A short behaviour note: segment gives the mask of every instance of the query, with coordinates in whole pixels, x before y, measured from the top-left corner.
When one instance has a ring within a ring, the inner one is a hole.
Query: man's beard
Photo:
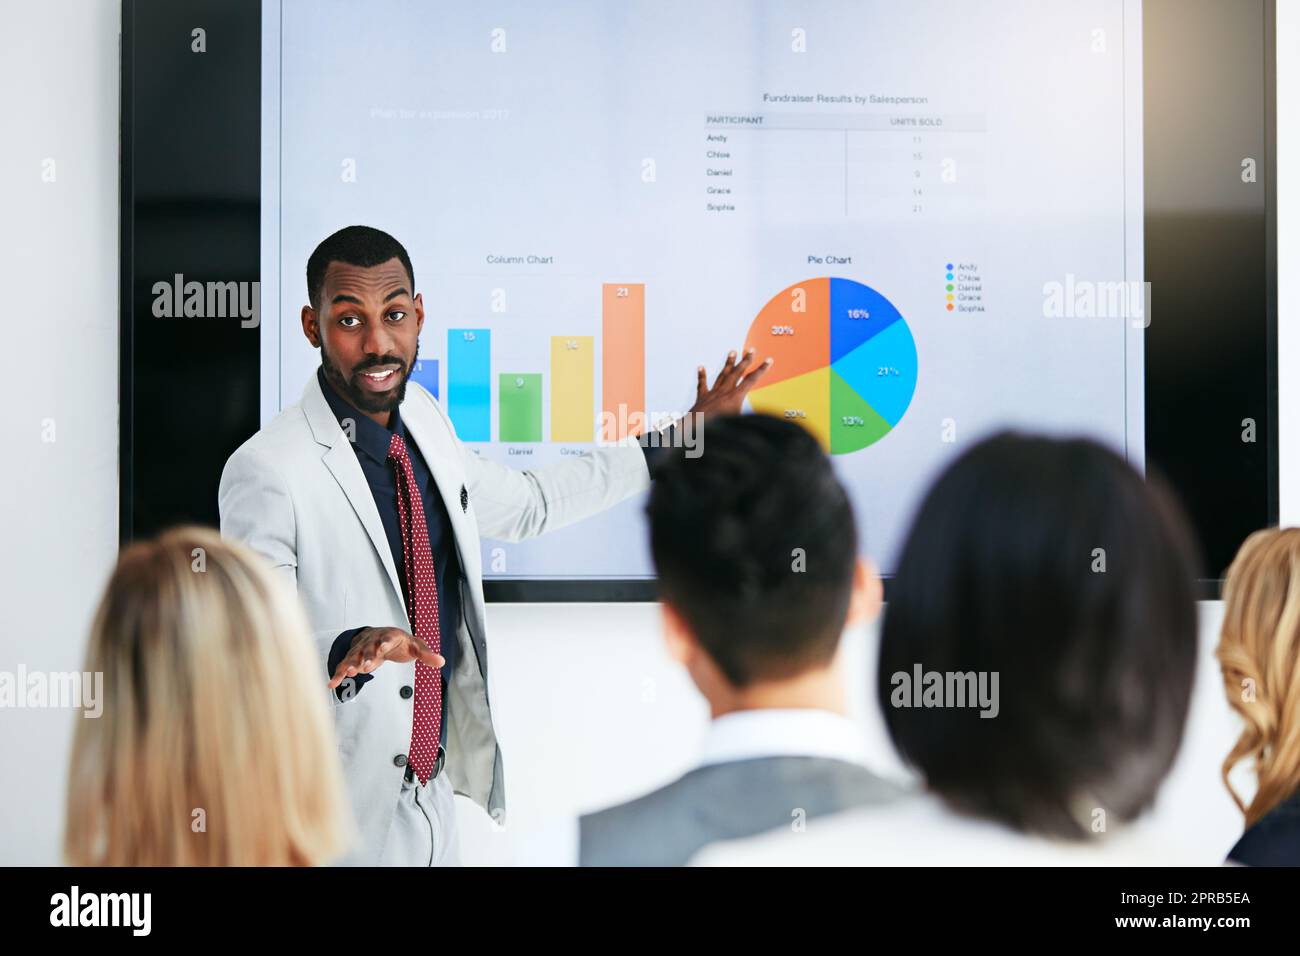
[[[401,367],[401,380],[396,387],[383,394],[374,393],[363,389],[344,376],[328,355],[322,339],[321,348],[321,362],[327,380],[357,408],[365,413],[375,413],[391,411],[397,408],[404,400],[406,385],[411,372],[418,360],[418,341],[415,357],[408,366],[399,356],[389,355],[366,361],[354,371],[354,375],[363,373],[366,369],[396,363]]]

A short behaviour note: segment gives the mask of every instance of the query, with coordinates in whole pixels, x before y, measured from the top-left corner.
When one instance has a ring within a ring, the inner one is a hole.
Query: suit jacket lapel
[[[455,450],[449,441],[440,441],[441,436],[425,417],[418,403],[410,400],[410,390],[408,386],[408,400],[402,404],[402,421],[422,453],[451,521],[462,569],[467,567],[460,546],[465,530],[462,524],[464,516],[460,498],[462,483],[460,479],[454,480],[448,465],[448,456]]]
[[[321,391],[317,375],[313,373],[304,391],[302,406],[316,441],[327,448],[322,460],[340,486],[366,531],[374,548],[386,571],[399,603],[403,603],[403,594],[386,534],[368,483],[349,440],[340,426]]]

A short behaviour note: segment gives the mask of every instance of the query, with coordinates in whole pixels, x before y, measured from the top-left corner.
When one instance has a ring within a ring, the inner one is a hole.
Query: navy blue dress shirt
[[[1300,867],[1300,791],[1280,803],[1243,834],[1229,854],[1228,861],[1248,866],[1281,867]]]

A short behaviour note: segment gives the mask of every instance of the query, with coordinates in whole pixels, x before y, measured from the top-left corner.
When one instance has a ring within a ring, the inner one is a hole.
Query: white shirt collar
[[[778,756],[807,756],[839,759],[860,764],[866,762],[866,747],[863,733],[855,723],[846,717],[827,710],[809,708],[803,709],[760,708],[729,713],[713,720],[705,736],[701,764],[706,765],[738,760]]]

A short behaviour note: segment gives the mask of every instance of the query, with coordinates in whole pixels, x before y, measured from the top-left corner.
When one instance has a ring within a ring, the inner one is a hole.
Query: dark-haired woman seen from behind
[[[1131,824],[1150,806],[1179,749],[1193,683],[1198,636],[1193,542],[1180,511],[1158,481],[1146,481],[1117,454],[1092,441],[1002,433],[966,451],[933,485],[920,508],[897,567],[883,622],[876,690],[889,734],[902,759],[916,771],[927,792],[892,809],[839,815],[786,840],[784,858],[771,851],[761,863],[1092,865],[1198,862]],[[753,845],[747,861],[738,851],[726,863],[761,862]],[[777,836],[764,837],[775,852]]]
[[[1223,780],[1244,816],[1247,830],[1230,852],[1229,861],[1254,866],[1300,866],[1300,527],[1257,531],[1242,546],[1227,573],[1224,588],[1224,616],[1217,653],[1229,703],[1246,725],[1223,765]],[[1250,803],[1244,802],[1228,778],[1232,768],[1248,758],[1257,783]]]

